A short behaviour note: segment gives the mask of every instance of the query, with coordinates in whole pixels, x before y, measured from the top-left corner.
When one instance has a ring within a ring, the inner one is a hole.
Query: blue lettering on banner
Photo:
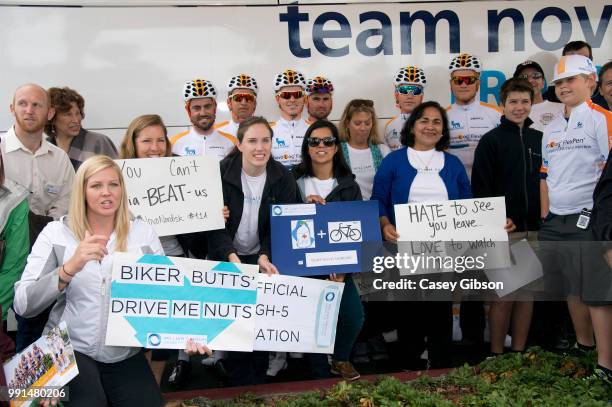
[[[418,20],[423,23],[425,32],[425,54],[435,54],[437,44],[436,29],[440,20],[445,20],[450,28],[448,40],[450,53],[458,53],[462,50],[460,38],[460,23],[458,15],[453,10],[442,10],[434,15],[425,9],[413,12],[399,12],[400,51],[402,55],[412,55],[412,31],[413,23]],[[342,57],[349,54],[353,31],[348,18],[342,13],[336,11],[323,13],[314,19],[312,26],[312,41],[315,49],[322,55],[329,57]],[[535,45],[544,51],[554,51],[560,49],[572,38],[573,28],[570,16],[567,11],[557,7],[545,7],[534,14],[529,31]],[[356,51],[365,56],[375,56],[379,54],[393,55],[393,25],[389,16],[382,11],[370,11],[359,14],[359,22],[376,21],[381,27],[366,29],[358,33],[355,40]],[[522,12],[514,7],[501,10],[487,10],[488,52],[499,52],[499,30],[502,20],[509,19],[513,22],[514,38],[514,51],[525,51],[525,18]],[[301,30],[300,23],[309,23],[310,13],[300,12],[298,5],[290,5],[286,11],[279,14],[279,21],[287,24],[289,50],[297,58],[310,58],[312,54],[311,48],[303,46],[300,39]],[[574,11],[585,39],[594,48],[600,48],[612,17],[612,5],[604,5],[595,30],[585,6],[574,7]],[[561,28],[558,37],[550,41],[544,38],[542,25],[545,19],[556,19]],[[325,40],[332,39],[347,39],[345,43],[332,47]],[[379,39],[374,46],[370,38]]]

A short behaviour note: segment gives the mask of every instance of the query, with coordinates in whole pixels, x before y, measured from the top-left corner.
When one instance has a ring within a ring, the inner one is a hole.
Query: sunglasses
[[[463,85],[461,84],[471,85],[475,84],[478,80],[479,78],[476,76],[456,76],[452,78],[451,77],[451,82],[455,85]]]
[[[230,97],[233,102],[240,103],[244,101],[249,103],[255,101],[255,96],[250,94],[234,94]]]
[[[372,107],[374,106],[374,102],[373,100],[363,99],[354,99],[349,102],[349,106],[353,108],[361,107],[363,106]]]
[[[415,96],[421,95],[423,93],[423,89],[421,86],[417,85],[401,85],[396,87],[396,92],[404,95],[411,94]]]
[[[304,97],[304,92],[302,91],[283,91],[278,93],[278,96],[283,99],[288,100],[292,98],[297,99]]]
[[[535,73],[527,74],[522,74],[518,75],[518,78],[527,80],[530,79],[535,79],[533,80],[541,79],[543,78],[543,74],[539,72],[533,72]]]
[[[310,147],[318,147],[322,141],[325,147],[331,147],[335,145],[336,143],[336,138],[334,137],[327,137],[322,139],[309,137],[307,140],[309,148]]]

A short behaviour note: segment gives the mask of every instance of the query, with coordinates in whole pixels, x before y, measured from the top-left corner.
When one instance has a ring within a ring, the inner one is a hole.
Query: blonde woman
[[[369,200],[372,192],[374,176],[383,159],[391,150],[384,144],[378,130],[376,114],[373,101],[365,99],[353,99],[346,106],[339,122],[340,139],[345,159],[351,170],[356,177],[356,181],[360,188],[364,200]]]
[[[135,405],[162,406],[163,402],[159,388],[141,350],[133,347],[106,346],[107,312],[109,305],[111,270],[115,252],[163,254],[162,246],[152,227],[140,219],[130,220],[124,181],[118,165],[108,156],[94,156],[83,162],[77,171],[71,195],[69,215],[47,225],[36,240],[20,281],[16,283],[14,307],[16,312],[26,317],[35,315],[57,301],[51,312],[46,330],[61,321],[66,321],[75,352],[79,375],[70,383],[70,400],[65,406],[131,406]]]

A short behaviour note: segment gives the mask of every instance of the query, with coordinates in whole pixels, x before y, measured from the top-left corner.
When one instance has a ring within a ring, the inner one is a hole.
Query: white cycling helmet
[[[256,96],[258,92],[258,86],[255,78],[246,74],[238,74],[240,75],[233,76],[230,80],[228,84],[228,92],[230,93],[236,89],[247,89],[253,91]]]
[[[276,93],[282,88],[288,86],[299,86],[303,89],[307,88],[306,87],[306,83],[303,74],[297,71],[291,69],[287,69],[281,73],[277,74],[275,80],[274,89]]]
[[[317,76],[308,80],[306,87],[306,91],[307,95],[319,93],[327,93],[332,94],[334,90],[334,86],[330,80],[322,76]]]
[[[216,99],[217,94],[214,85],[210,81],[202,79],[195,79],[185,83],[183,90],[184,99],[186,103],[187,102],[193,99],[207,98],[211,98]]]
[[[426,77],[424,71],[420,68],[413,66],[406,66],[399,69],[394,80],[394,84],[397,88],[397,86],[406,84],[409,85],[419,85],[423,87],[425,86],[427,82]]]
[[[449,70],[451,74],[455,71],[460,70],[471,70],[480,73],[482,69],[482,65],[478,57],[466,53],[462,53],[452,59],[449,65]]]

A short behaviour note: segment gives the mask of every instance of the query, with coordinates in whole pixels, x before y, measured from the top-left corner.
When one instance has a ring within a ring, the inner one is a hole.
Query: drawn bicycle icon
[[[336,242],[340,241],[344,237],[353,241],[360,241],[362,235],[360,230],[358,228],[354,228],[349,224],[343,226],[343,223],[340,222],[337,229],[330,231],[330,237],[331,241]]]

